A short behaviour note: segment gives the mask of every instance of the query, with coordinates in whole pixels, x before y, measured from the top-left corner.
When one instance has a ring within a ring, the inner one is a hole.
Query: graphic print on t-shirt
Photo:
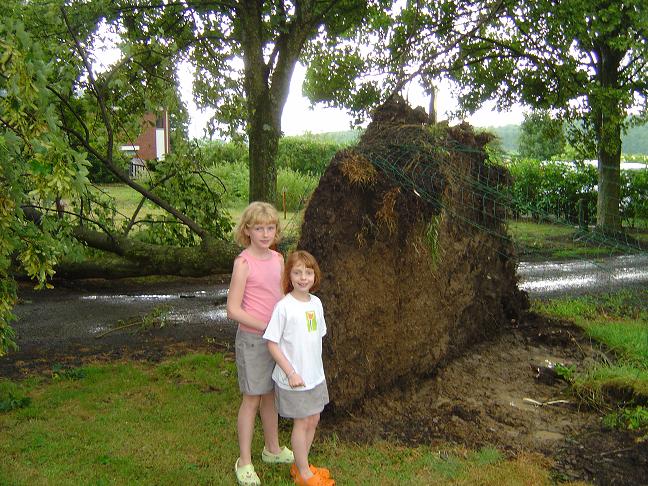
[[[306,311],[305,315],[306,313],[307,328],[309,332],[313,332],[317,330],[317,324],[315,311]]]

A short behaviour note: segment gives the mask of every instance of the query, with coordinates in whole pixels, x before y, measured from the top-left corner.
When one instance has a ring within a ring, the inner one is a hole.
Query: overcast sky
[[[289,97],[285,106],[282,118],[282,129],[285,135],[300,135],[308,132],[313,133],[323,133],[349,130],[351,119],[343,110],[319,107],[311,108],[308,100],[302,96],[302,85],[304,78],[305,68],[298,64],[292,79]],[[519,124],[523,121],[522,108],[509,112],[495,112],[485,107],[466,120],[475,126],[500,126],[510,124]],[[209,114],[199,112],[191,100],[189,89],[183,89],[184,100],[188,105],[191,116],[189,131],[189,136],[193,138],[202,138]],[[437,99],[437,111],[439,119],[448,119],[448,113],[456,108],[456,101],[452,98],[449,86],[441,86]],[[411,87],[402,93],[414,107],[421,105],[427,110],[429,101],[417,87]],[[180,83],[185,86],[191,86],[191,81],[187,80]],[[181,69],[180,72],[190,76],[190,70]],[[451,120],[452,125],[459,120]]]

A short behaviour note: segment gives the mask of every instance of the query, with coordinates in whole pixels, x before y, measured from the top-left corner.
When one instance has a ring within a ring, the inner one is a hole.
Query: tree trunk
[[[263,34],[265,20],[262,3],[255,0],[243,0],[238,5],[241,27],[241,41],[244,53],[245,91],[247,99],[247,112],[249,144],[250,182],[249,201],[260,200],[276,204],[276,182],[277,174],[275,161],[281,132],[281,118],[288,94],[292,75],[300,53],[309,34],[316,26],[315,21],[304,19],[304,12],[297,16],[300,20],[285,25],[285,31],[274,42],[274,49],[270,55],[266,56]]]
[[[94,248],[113,253],[127,260],[130,264],[119,262],[118,276],[147,274],[189,276],[194,277],[220,273],[231,273],[233,261],[241,248],[232,243],[208,237],[204,237],[200,246],[184,248],[150,244],[120,236],[111,237],[103,233],[83,227],[77,227],[74,232],[75,237],[89,246]],[[68,273],[82,273],[79,266],[68,265]]]
[[[620,204],[620,171],[621,149],[621,128],[623,121],[623,113],[620,105],[621,101],[615,94],[619,84],[619,66],[624,53],[615,50],[604,44],[599,51],[599,77],[601,90],[594,103],[595,126],[597,138],[598,154],[598,186],[597,209],[597,228],[604,232],[615,233],[621,231]]]
[[[607,120],[604,115],[602,129],[603,135],[600,140],[598,152],[598,186],[597,209],[597,227],[604,232],[615,233],[621,231],[620,202],[620,169],[621,147],[621,129],[619,121]]]
[[[275,109],[267,91],[262,97],[257,97],[257,101],[250,124],[249,135],[249,201],[265,201],[276,205],[277,174],[275,162],[278,150],[278,145],[281,132],[281,128],[274,120],[273,112]]]

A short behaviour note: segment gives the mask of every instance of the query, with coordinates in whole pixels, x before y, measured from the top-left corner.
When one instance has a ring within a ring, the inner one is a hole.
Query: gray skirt
[[[260,335],[239,330],[237,330],[235,342],[235,349],[238,380],[239,386],[241,393],[248,395],[264,395],[272,392],[275,384],[272,380],[272,374],[275,364],[275,362],[268,349],[267,341]]]
[[[275,385],[275,396],[277,409],[280,416],[287,418],[303,418],[320,413],[329,402],[328,388],[325,380],[311,390],[287,390]]]

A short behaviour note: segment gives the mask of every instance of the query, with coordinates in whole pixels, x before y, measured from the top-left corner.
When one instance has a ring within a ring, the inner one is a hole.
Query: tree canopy
[[[563,153],[565,146],[565,139],[563,125],[561,120],[552,119],[549,113],[545,111],[535,111],[525,115],[524,120],[521,125],[519,141],[519,152],[521,156],[535,158],[539,160],[549,160],[553,156]]]
[[[613,232],[620,229],[619,204],[621,137],[631,110],[637,115],[632,120],[645,123],[647,115],[646,99],[648,83],[648,4],[640,0],[621,1],[609,0],[510,0],[491,2],[487,0],[458,5],[454,1],[431,2],[417,2],[409,7],[419,27],[413,30],[418,34],[399,44],[399,52],[411,53],[405,71],[408,75],[435,75],[444,72],[458,83],[460,103],[468,109],[477,109],[486,99],[495,99],[503,109],[516,101],[538,109],[551,109],[565,120],[581,122],[571,125],[580,129],[571,132],[571,142],[585,151],[597,153],[599,163],[599,185],[597,212],[597,226],[603,230]],[[421,35],[424,30],[441,25],[441,44],[438,37]],[[453,48],[445,49],[445,32],[460,39]]]

